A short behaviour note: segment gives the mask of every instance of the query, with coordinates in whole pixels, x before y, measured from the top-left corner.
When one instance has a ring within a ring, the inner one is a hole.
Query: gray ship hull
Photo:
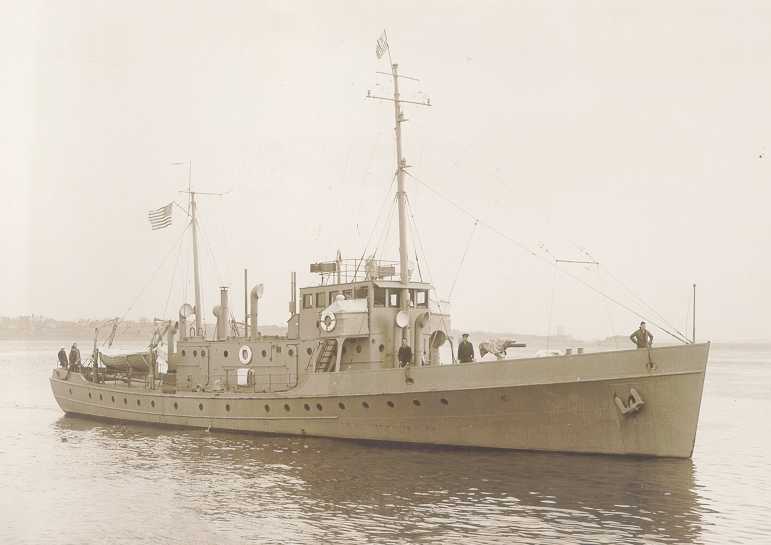
[[[322,373],[310,374],[293,390],[269,393],[197,392],[163,393],[142,388],[91,383],[79,374],[56,370],[50,380],[54,396],[65,413],[117,420],[188,427],[426,444],[569,452],[690,458],[693,451],[709,347],[709,343],[667,347],[444,366]]]

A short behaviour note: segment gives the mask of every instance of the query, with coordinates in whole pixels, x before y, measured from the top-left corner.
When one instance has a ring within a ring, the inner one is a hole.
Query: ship
[[[235,322],[229,288],[220,288],[214,331],[207,335],[201,304],[198,256],[197,192],[188,187],[195,303],[182,303],[177,317],[160,322],[147,350],[129,354],[110,353],[96,344],[88,364],[54,368],[49,381],[56,401],[66,414],[118,421],[267,434],[282,434],[427,445],[638,456],[689,458],[693,453],[710,344],[685,338],[681,344],[622,350],[549,352],[541,357],[514,357],[504,349],[491,361],[457,362],[449,302],[441,300],[430,282],[416,276],[409,262],[405,178],[407,165],[402,153],[403,104],[418,102],[403,99],[399,92],[399,65],[389,60],[394,96],[367,96],[393,102],[395,115],[396,195],[399,229],[399,260],[337,258],[309,265],[318,282],[298,289],[296,272],[290,273],[289,316],[285,335],[262,335],[258,322],[258,306],[265,293],[261,284],[246,292],[244,322]],[[409,361],[400,361],[399,348],[409,346]],[[166,354],[162,359],[160,346],[166,344]]]

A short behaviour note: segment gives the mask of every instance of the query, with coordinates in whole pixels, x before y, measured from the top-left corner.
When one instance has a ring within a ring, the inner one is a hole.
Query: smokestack
[[[250,338],[255,339],[258,337],[258,308],[259,300],[263,293],[264,287],[261,283],[253,287],[250,293]]]
[[[228,287],[220,287],[220,293],[221,299],[220,304],[215,307],[213,311],[214,314],[217,319],[216,332],[216,336],[217,340],[222,340],[227,339],[229,329],[230,315],[228,305]]]

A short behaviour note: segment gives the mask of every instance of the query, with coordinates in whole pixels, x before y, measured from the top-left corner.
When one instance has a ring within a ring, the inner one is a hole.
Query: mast
[[[202,335],[201,310],[200,288],[199,275],[198,246],[197,225],[195,192],[190,191],[191,214],[194,272],[195,302],[195,320],[196,336]]]
[[[406,216],[406,193],[404,181],[404,170],[406,163],[402,155],[401,124],[404,120],[401,109],[399,87],[398,64],[392,63],[392,70],[394,94],[393,98],[395,114],[396,157],[397,161],[397,195],[399,219],[399,243],[400,265],[400,279],[401,285],[400,308],[404,310],[408,309],[408,299],[409,295],[408,284],[408,248]],[[407,328],[402,328],[402,337],[407,338]]]

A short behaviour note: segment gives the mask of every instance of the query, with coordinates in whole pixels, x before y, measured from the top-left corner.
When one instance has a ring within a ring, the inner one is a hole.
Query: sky
[[[151,231],[146,212],[175,200],[185,206],[188,168],[171,163],[191,161],[193,189],[226,194],[199,197],[203,306],[210,321],[220,285],[230,286],[237,316],[242,313],[243,269],[248,268],[249,284],[265,284],[260,321],[277,324],[286,321],[290,271],[297,271],[300,286],[315,283],[309,263],[376,252],[382,258],[398,258],[398,239],[389,220],[394,162],[393,105],[365,98],[368,92],[388,96],[392,91],[388,62],[375,56],[375,41],[386,28],[392,57],[402,73],[420,80],[401,80],[403,98],[431,101],[431,107],[405,106],[404,142],[412,228],[410,250],[442,299],[451,298],[454,328],[542,334],[564,331],[588,339],[631,333],[643,315],[661,340],[674,328],[691,335],[692,284],[697,284],[697,338],[707,340],[771,339],[771,213],[771,35],[769,2],[287,2],[65,2],[0,3],[0,158],[3,210],[0,216],[0,316],[36,314],[65,319],[112,317],[175,317],[180,304],[193,300],[189,232],[179,208],[169,229]],[[598,261],[592,266],[554,260]]]

